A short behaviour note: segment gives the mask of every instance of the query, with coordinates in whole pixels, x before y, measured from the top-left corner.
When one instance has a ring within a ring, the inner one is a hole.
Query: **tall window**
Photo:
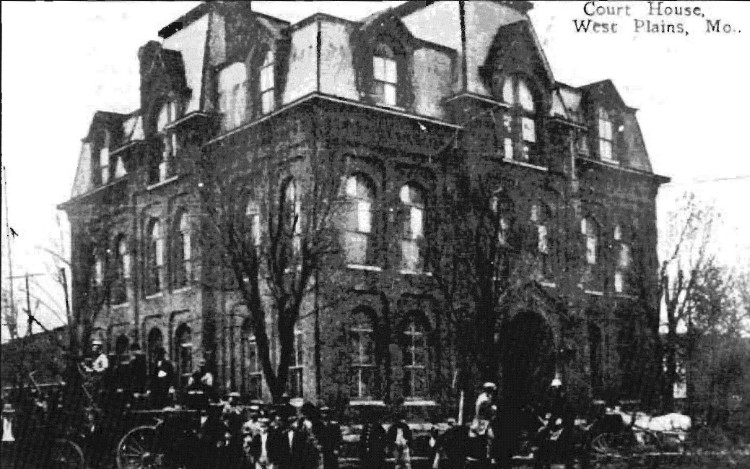
[[[101,146],[99,152],[99,164],[101,176],[101,184],[108,184],[110,177],[110,163],[109,148],[111,143],[110,140],[110,134],[108,131],[104,130],[101,137],[102,141]]]
[[[237,127],[245,121],[246,107],[247,72],[244,63],[235,63],[221,70],[219,77],[219,108],[222,115],[222,125],[224,130],[230,130]]]
[[[549,225],[551,218],[551,212],[548,206],[543,203],[537,203],[532,205],[531,216],[531,220],[535,228],[536,240],[536,249],[541,261],[542,267],[542,275],[547,279],[552,273],[552,269],[550,251],[550,240]]]
[[[591,287],[592,283],[596,281],[596,286],[600,285],[596,278],[599,250],[599,227],[596,221],[592,218],[588,217],[583,219],[581,224],[581,228],[584,239],[585,253],[585,259],[586,261],[583,281]]]
[[[171,161],[175,156],[177,152],[177,138],[175,133],[169,131],[166,127],[177,119],[179,110],[177,99],[170,99],[161,105],[157,118],[157,131],[160,141],[160,159],[155,161],[152,165],[149,171],[149,183],[153,184],[158,182],[163,181],[167,178]]]
[[[163,265],[163,243],[161,227],[158,220],[152,219],[147,226],[147,233],[146,260],[145,291],[147,295],[158,293],[161,289],[161,285]]]
[[[120,304],[127,302],[127,281],[130,275],[130,256],[128,250],[126,238],[123,234],[116,238],[115,245],[115,277],[111,289],[111,296],[113,304]]]
[[[105,275],[105,266],[104,255],[100,252],[96,252],[94,256],[94,262],[93,283],[95,287],[101,287],[104,285]]]
[[[404,331],[405,346],[403,351],[404,357],[404,396],[408,398],[417,398],[425,396],[428,390],[427,371],[428,359],[426,337],[424,327],[421,323],[411,318]]]
[[[400,199],[403,207],[402,234],[401,246],[402,258],[402,268],[409,271],[417,271],[422,269],[422,257],[420,251],[420,244],[424,236],[424,200],[423,191],[418,187],[412,184],[409,184],[402,187],[400,191]]]
[[[191,239],[190,220],[187,213],[181,212],[177,218],[175,225],[173,252],[174,286],[179,287],[186,286],[191,279],[191,256],[192,252]]]
[[[246,206],[246,217],[248,241],[256,248],[261,244],[260,210],[258,203],[251,199]]]
[[[599,150],[600,158],[603,160],[613,161],[613,125],[609,113],[603,108],[598,108],[598,126]]]
[[[539,163],[538,138],[536,123],[536,105],[534,95],[527,81],[517,76],[507,76],[503,84],[503,100],[512,106],[504,120],[506,135],[504,143],[505,158],[531,162],[535,164]],[[518,144],[514,145],[514,135],[518,135],[517,139]]]
[[[392,48],[384,44],[380,44],[376,47],[373,59],[373,95],[376,102],[391,106],[396,106],[397,102],[397,85],[398,81],[395,55]]]
[[[365,265],[371,260],[369,254],[373,230],[372,221],[373,191],[368,180],[363,175],[356,175],[348,178],[346,182],[346,195],[349,201],[349,208],[346,223],[345,242],[346,258],[349,263]]]
[[[627,290],[626,278],[631,262],[631,254],[630,247],[624,238],[621,226],[616,224],[614,231],[614,237],[616,253],[616,259],[614,281],[614,288],[617,293],[621,293]]]
[[[260,83],[261,105],[261,110],[264,115],[274,110],[275,104],[274,79],[274,53],[270,49],[266,54],[260,72]]]
[[[262,399],[262,388],[263,374],[262,367],[255,337],[248,326],[242,330],[241,351],[241,361],[242,371],[241,380],[242,392],[246,394],[252,399]]]
[[[376,380],[376,370],[374,331],[370,320],[364,312],[358,312],[354,318],[354,324],[350,330],[350,340],[352,364],[351,367],[351,376],[352,396],[359,399],[371,399],[377,397]]]
[[[192,373],[193,366],[192,359],[193,352],[192,335],[190,327],[185,324],[183,324],[177,328],[175,335],[175,355],[177,358],[178,373],[180,378],[180,386],[185,387]]]
[[[301,247],[302,224],[301,207],[301,199],[295,180],[291,179],[284,185],[284,192],[282,212],[285,219],[284,234],[285,238],[291,240],[291,254],[295,255],[300,253]]]
[[[303,334],[300,332],[295,332],[294,337],[294,346],[291,363],[289,367],[288,386],[288,393],[291,398],[299,398],[303,397],[303,381],[304,361]]]

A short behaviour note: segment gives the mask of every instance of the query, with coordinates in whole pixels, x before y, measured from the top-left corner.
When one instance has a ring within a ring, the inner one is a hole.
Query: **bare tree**
[[[679,346],[678,327],[686,324],[694,299],[693,295],[698,281],[715,262],[714,254],[709,250],[713,225],[717,219],[717,215],[713,208],[701,203],[693,193],[683,195],[675,211],[670,214],[666,245],[659,273],[659,297],[666,315],[666,336],[662,347],[665,370],[662,393],[662,404],[664,412],[672,412],[674,408],[673,388],[679,379],[678,366],[678,352]]]
[[[294,351],[294,328],[302,312],[307,310],[306,302],[316,281],[316,273],[324,262],[339,251],[335,223],[339,197],[343,160],[322,149],[315,149],[310,156],[284,164],[267,158],[253,158],[240,177],[236,176],[237,169],[232,163],[223,167],[206,154],[192,155],[195,166],[192,171],[200,191],[202,210],[201,235],[205,248],[215,253],[216,264],[207,268],[214,271],[214,287],[217,279],[231,277],[231,289],[236,289],[248,311],[265,379],[274,401],[278,401],[285,391]],[[278,338],[279,359],[274,368],[271,340],[274,336]],[[274,327],[277,334],[269,334],[269,329]]]

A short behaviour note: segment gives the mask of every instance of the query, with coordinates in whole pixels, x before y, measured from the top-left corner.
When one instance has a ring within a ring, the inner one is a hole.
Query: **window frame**
[[[420,185],[411,182],[402,186],[399,192],[399,198],[402,210],[401,249],[401,268],[406,271],[413,272],[421,272],[424,267],[424,256],[422,255],[420,243],[425,238],[426,192]],[[418,223],[417,221],[418,228],[415,230],[415,221],[414,216],[419,212]],[[416,256],[413,260],[408,257],[410,249]]]
[[[379,400],[377,377],[377,349],[375,327],[371,319],[364,312],[360,311],[355,314],[355,323],[349,327],[351,359],[350,371],[351,387],[356,388],[352,394],[353,398],[360,400]],[[367,352],[367,347],[362,344],[371,344],[371,356]],[[365,384],[365,376],[369,374],[370,385]],[[357,345],[355,351],[355,336]]]
[[[265,54],[261,65],[259,69],[259,87],[258,85],[260,104],[261,115],[269,114],[274,111],[276,107],[275,64],[276,59],[274,51],[269,49]]]
[[[304,359],[304,334],[300,331],[294,331],[294,337],[292,355],[292,359],[288,368],[287,390],[290,398],[304,398],[304,370],[305,366]]]
[[[535,85],[532,80],[522,74],[508,74],[502,78],[502,100],[509,106],[503,117],[503,124],[505,135],[503,142],[503,158],[507,160],[539,165],[542,159],[540,136],[541,105]],[[492,89],[497,90],[500,86],[496,86]]]
[[[185,388],[193,372],[193,344],[192,329],[187,323],[183,323],[175,330],[175,356],[180,387]]]
[[[163,232],[159,218],[150,218],[147,223],[146,252],[145,260],[144,291],[147,296],[151,296],[162,292],[163,282],[164,258]]]
[[[372,95],[374,103],[385,106],[397,107],[399,103],[399,79],[398,62],[396,54],[392,47],[380,41],[375,47],[372,56]]]
[[[187,211],[181,210],[178,214],[174,222],[172,253],[172,265],[173,279],[172,286],[176,288],[180,288],[189,286],[192,280],[192,230],[190,217]]]
[[[116,305],[128,303],[127,283],[130,277],[130,255],[126,235],[120,234],[115,237],[114,246],[114,253],[115,257],[114,262],[115,269],[114,276],[114,280],[110,289],[110,298],[112,303]]]
[[[608,162],[616,162],[617,160],[614,153],[614,122],[611,117],[611,113],[601,106],[597,107],[597,131],[598,153],[601,160]]]
[[[344,247],[347,264],[364,265],[370,265],[374,264],[372,257],[374,233],[375,229],[374,222],[375,188],[370,178],[361,173],[355,173],[345,179],[345,194],[348,206],[347,215],[345,222],[344,233],[345,238]],[[354,257],[353,245],[358,247],[357,253],[362,252],[363,257]]]
[[[258,348],[257,340],[251,330],[247,326],[242,330],[240,359],[241,369],[241,391],[252,399],[259,400],[263,399],[263,369]]]
[[[423,322],[413,316],[408,319],[405,327],[402,331],[404,341],[403,354],[404,358],[403,362],[404,388],[403,393],[406,400],[419,400],[428,396],[429,392],[429,346],[427,336],[427,329]],[[419,337],[422,343],[422,353],[423,361],[421,364],[417,363],[419,357],[416,337]],[[417,389],[419,381],[416,377],[420,374],[423,374],[423,389]]]

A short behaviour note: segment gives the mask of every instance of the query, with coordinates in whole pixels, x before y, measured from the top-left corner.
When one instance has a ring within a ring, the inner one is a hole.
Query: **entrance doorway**
[[[504,328],[501,334],[501,342],[502,386],[504,399],[510,404],[517,409],[529,403],[535,407],[542,404],[555,374],[555,348],[553,332],[544,317],[534,312],[524,311],[516,315]]]

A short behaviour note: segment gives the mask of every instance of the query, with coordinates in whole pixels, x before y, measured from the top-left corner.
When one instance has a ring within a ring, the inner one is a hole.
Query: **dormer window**
[[[235,63],[223,69],[219,75],[219,109],[222,114],[222,126],[225,131],[236,128],[244,122],[246,113],[246,105],[247,73],[245,64],[241,63]]]
[[[99,152],[99,165],[101,177],[101,184],[103,185],[108,183],[110,178],[110,159],[109,155],[110,139],[110,134],[107,130],[102,131],[101,146]]]
[[[373,57],[373,98],[377,103],[392,106],[397,106],[397,85],[398,81],[397,72],[397,64],[394,53],[392,48],[384,44],[379,44],[375,49]]]
[[[610,114],[603,108],[599,108],[598,113],[598,128],[599,154],[601,159],[607,161],[614,161],[613,152],[613,125]]]
[[[535,96],[527,80],[517,76],[509,76],[504,79],[502,89],[502,99],[511,106],[503,121],[506,135],[503,146],[506,159],[512,159],[536,164],[539,156],[537,127],[536,123],[537,107]]]
[[[261,113],[266,114],[271,112],[275,109],[274,74],[274,62],[275,60],[273,51],[269,50],[266,54],[260,70],[260,84],[261,106]]]

